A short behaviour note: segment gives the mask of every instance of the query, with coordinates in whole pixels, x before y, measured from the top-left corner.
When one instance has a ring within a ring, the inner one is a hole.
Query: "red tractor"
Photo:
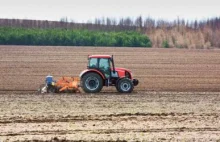
[[[82,71],[80,75],[81,85],[82,89],[87,93],[96,93],[101,91],[104,85],[105,86],[115,86],[118,92],[125,93],[131,93],[133,90],[134,86],[138,86],[138,80],[133,78],[131,71],[127,69],[123,68],[116,68],[114,65],[114,61],[113,56],[107,55],[90,55],[92,56],[88,56],[88,65],[86,70]]]

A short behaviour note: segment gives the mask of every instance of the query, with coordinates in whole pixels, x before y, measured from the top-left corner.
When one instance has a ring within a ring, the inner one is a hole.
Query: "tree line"
[[[219,41],[220,33],[220,17],[214,17],[209,19],[199,20],[191,20],[191,21],[183,19],[178,18],[172,21],[162,20],[156,20],[150,17],[145,17],[139,16],[135,18],[126,17],[118,19],[112,18],[97,18],[91,21],[84,23],[77,23],[64,17],[59,20],[61,21],[44,21],[36,20],[4,19],[0,19],[0,27],[10,27],[25,28],[48,29],[63,29],[70,30],[74,29],[79,30],[87,30],[94,31],[111,32],[115,31],[119,32],[136,31],[148,36],[150,39],[153,47],[160,47],[169,48],[173,47],[182,48],[207,48],[220,47],[220,39]]]
[[[191,20],[191,21],[183,19],[177,18],[176,20],[170,21],[164,20],[162,19],[156,20],[150,17],[143,18],[142,16],[138,16],[140,17],[132,18],[129,17],[117,19],[113,18],[108,18],[101,17],[103,18],[97,18],[92,21],[90,21],[90,20],[85,23],[77,23],[73,21],[75,20],[68,20],[70,19],[64,17],[60,19],[60,21],[35,20],[19,19],[0,19],[0,26],[18,27],[29,28],[57,28],[74,29],[103,30],[107,31],[109,30],[113,31],[134,30],[140,29],[138,30],[147,30],[161,28],[165,28],[169,29],[173,27],[184,26],[188,28],[196,30],[201,29],[208,26],[212,29],[217,30],[215,29],[220,29],[220,17],[210,18],[212,19],[196,20]]]
[[[81,30],[73,29],[50,29],[28,28],[24,28],[4,27],[0,27],[0,44],[3,45],[41,45],[64,46],[102,46],[125,47],[151,47],[152,45],[150,40],[147,36],[135,31],[123,31],[119,32],[111,31],[113,32],[97,31],[92,31],[80,29]]]

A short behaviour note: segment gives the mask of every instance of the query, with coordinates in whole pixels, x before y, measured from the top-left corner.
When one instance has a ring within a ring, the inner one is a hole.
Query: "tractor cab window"
[[[88,67],[91,68],[98,68],[98,59],[96,58],[90,58]]]
[[[99,62],[99,69],[105,74],[106,78],[109,78],[110,76],[110,66],[109,59],[105,58],[101,58]]]

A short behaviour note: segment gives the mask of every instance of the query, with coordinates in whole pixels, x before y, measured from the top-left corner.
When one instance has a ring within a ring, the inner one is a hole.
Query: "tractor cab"
[[[107,55],[92,55],[88,56],[88,62],[87,69],[81,72],[80,76],[81,80],[81,85],[83,90],[88,93],[93,93],[100,92],[103,86],[115,86],[118,91],[122,93],[129,93],[133,91],[134,86],[138,85],[138,80],[133,78],[131,71],[127,69],[123,68],[116,68],[115,69],[113,56]]]
[[[107,55],[95,55],[97,56],[92,55],[94,56],[89,56],[88,63],[88,69],[95,69],[99,71],[103,74],[106,79],[109,79],[111,76],[112,71],[113,73],[113,58],[111,56]]]

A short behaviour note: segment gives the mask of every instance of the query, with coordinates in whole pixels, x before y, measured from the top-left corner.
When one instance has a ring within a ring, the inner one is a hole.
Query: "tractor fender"
[[[92,72],[96,73],[101,76],[103,80],[105,79],[104,75],[99,71],[94,69],[87,69],[83,71],[82,71],[79,76],[81,78],[86,74],[90,72]]]

